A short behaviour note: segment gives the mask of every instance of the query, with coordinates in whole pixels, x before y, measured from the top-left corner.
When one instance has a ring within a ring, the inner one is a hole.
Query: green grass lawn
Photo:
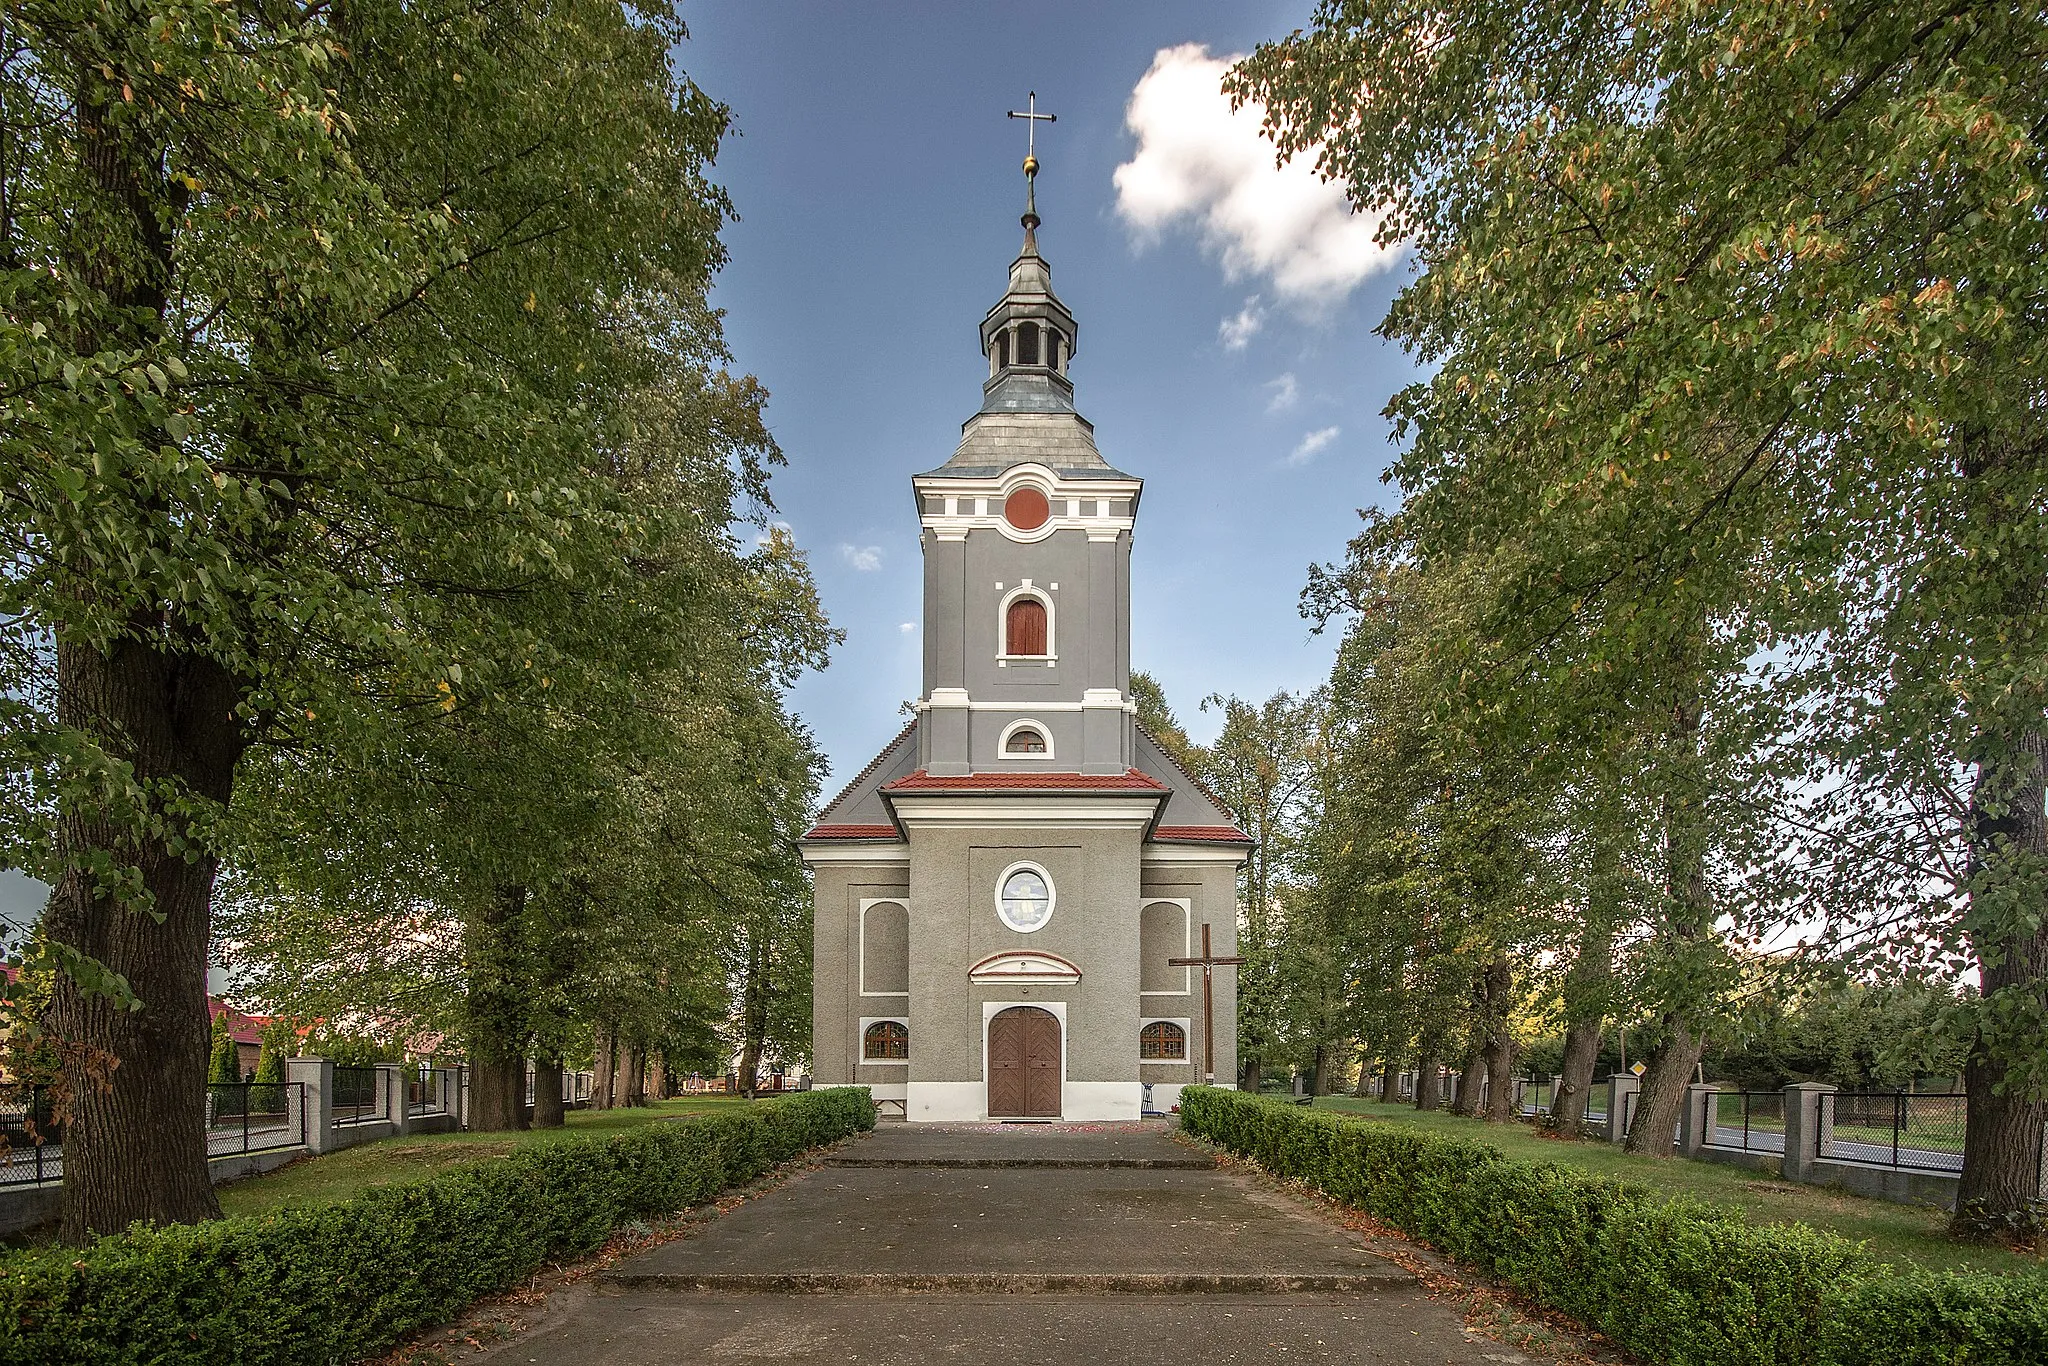
[[[322,1204],[346,1199],[372,1187],[417,1179],[451,1167],[505,1154],[520,1146],[598,1138],[647,1124],[750,1103],[743,1098],[719,1095],[678,1098],[639,1108],[605,1111],[583,1110],[568,1112],[565,1129],[486,1134],[458,1132],[411,1135],[375,1141],[323,1156],[304,1158],[274,1172],[221,1186],[218,1192],[225,1215],[260,1214],[284,1206]]]
[[[1677,1197],[1692,1197],[1737,1207],[1753,1224],[1804,1222],[1865,1244],[1872,1254],[1890,1262],[1950,1271],[2016,1271],[2040,1268],[2042,1259],[1948,1239],[1945,1210],[1892,1204],[1821,1187],[1787,1184],[1762,1172],[1712,1162],[1631,1156],[1604,1141],[1555,1139],[1526,1124],[1495,1125],[1438,1111],[1421,1113],[1411,1107],[1333,1096],[1318,1099],[1318,1107],[1419,1127],[1439,1134],[1488,1142],[1514,1158],[1570,1165],[1605,1176],[1632,1180]]]

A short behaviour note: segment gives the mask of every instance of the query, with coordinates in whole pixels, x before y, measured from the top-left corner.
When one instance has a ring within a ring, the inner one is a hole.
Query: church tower
[[[1057,295],[1037,244],[1036,155],[1026,157],[1022,248],[978,333],[988,368],[981,399],[949,461],[911,479],[924,559],[923,680],[915,718],[825,809],[803,842],[814,879],[814,1083],[869,1085],[885,1113],[916,1121],[1003,1118],[1132,1119],[1170,1106],[1181,1085],[1198,1080],[1208,1058],[1221,1085],[1235,1081],[1234,973],[1218,973],[1208,1038],[1196,971],[1168,960],[1194,955],[1207,927],[1215,953],[1235,951],[1237,871],[1251,844],[1220,807],[1138,727],[1130,698],[1130,563],[1142,482],[1105,461],[1075,403],[1070,367],[1078,351],[1078,322]]]

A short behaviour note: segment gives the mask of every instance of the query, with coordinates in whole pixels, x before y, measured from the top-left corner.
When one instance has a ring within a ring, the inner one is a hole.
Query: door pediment
[[[1071,984],[1079,981],[1082,974],[1078,967],[1060,956],[1039,951],[1006,951],[990,955],[973,965],[969,971],[970,980],[977,984],[1005,983],[1016,984]]]

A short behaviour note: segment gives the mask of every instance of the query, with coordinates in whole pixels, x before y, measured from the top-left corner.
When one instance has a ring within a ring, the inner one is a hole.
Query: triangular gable
[[[1233,817],[1195,778],[1180,767],[1142,725],[1136,730],[1138,770],[1169,786],[1171,794],[1156,823],[1157,830],[1198,830],[1210,832],[1202,838],[1231,842],[1251,842],[1237,829]]]
[[[915,768],[918,748],[916,738],[917,720],[912,720],[821,811],[809,838],[831,838],[840,832],[865,832],[838,836],[857,838],[896,837],[894,818],[884,803],[880,792],[884,785],[910,774]]]

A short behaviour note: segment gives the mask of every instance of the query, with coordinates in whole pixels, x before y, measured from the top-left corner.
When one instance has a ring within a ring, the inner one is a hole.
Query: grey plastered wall
[[[869,998],[859,995],[859,905],[864,899],[893,898],[908,905],[907,865],[901,862],[868,864],[829,862],[814,867],[813,1075],[820,1083],[839,1084],[870,1081],[901,1081],[904,1068],[871,1069],[858,1065],[858,1020],[864,1016],[898,1016],[906,1013],[898,999]]]
[[[1147,862],[1144,868],[1141,901],[1187,899],[1192,910],[1190,936],[1195,953],[1200,951],[1202,923],[1211,925],[1211,951],[1220,957],[1237,953],[1237,872],[1234,854],[1209,862]],[[1168,1073],[1171,1064],[1145,1064],[1144,1081],[1201,1081],[1203,1011],[1199,969],[1190,969],[1187,997],[1145,996],[1143,1014],[1149,1017],[1187,1017],[1190,1021],[1188,1065]],[[1212,984],[1215,1025],[1215,1070],[1218,1084],[1234,1085],[1237,1074],[1237,968],[1214,969]]]
[[[1136,1081],[1138,906],[1139,835],[1137,831],[1019,829],[912,829],[912,874],[918,895],[912,918],[911,994],[912,1081],[981,1082],[983,1078],[983,1004],[990,1001],[1065,1002],[1068,1082]],[[1007,928],[996,914],[998,878],[1012,863],[1027,860],[1045,867],[1057,891],[1054,915],[1044,927],[1027,935]],[[1014,948],[1057,954],[1081,968],[1082,980],[1075,984],[975,986],[967,981],[968,970],[983,957]]]

